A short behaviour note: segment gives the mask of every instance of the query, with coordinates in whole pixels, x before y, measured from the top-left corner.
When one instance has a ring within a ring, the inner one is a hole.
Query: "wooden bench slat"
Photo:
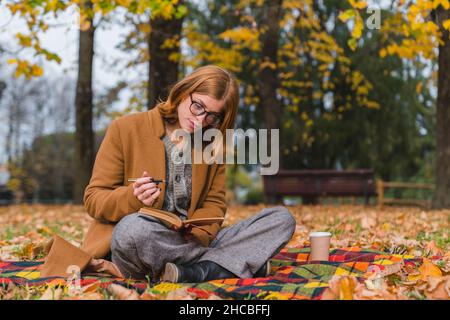
[[[368,201],[368,197],[376,195],[376,189],[373,170],[364,169],[358,170],[350,170],[340,171],[339,170],[280,170],[277,175],[269,176],[263,176],[263,183],[266,196],[271,197],[279,197],[285,195],[294,195],[313,198],[329,196],[359,196],[366,197],[366,202]]]

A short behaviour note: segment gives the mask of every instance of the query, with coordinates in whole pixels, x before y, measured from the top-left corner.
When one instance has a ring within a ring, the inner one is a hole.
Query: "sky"
[[[44,59],[32,57],[31,51],[20,51],[19,58],[26,58],[43,66],[45,76],[66,76],[76,80],[77,75],[78,35],[77,20],[78,14],[74,9],[56,18],[51,17],[46,21],[51,26],[47,32],[39,34],[42,47],[58,54],[62,60],[60,64],[49,62]],[[127,28],[119,23],[102,23],[96,31],[95,37],[96,41],[93,71],[93,92],[102,92],[106,87],[111,87],[120,80],[130,80],[137,76],[137,72],[133,70],[124,74],[117,68],[110,66],[115,59],[125,58],[125,53],[115,47],[127,32]],[[5,3],[1,2],[0,7],[0,42],[2,47],[6,47],[9,52],[17,49],[17,41],[14,36],[17,32],[28,33],[26,26],[21,19],[10,15],[9,11],[5,9]],[[0,109],[0,164],[7,160],[4,152],[4,146],[6,134],[6,120]],[[2,71],[12,72],[13,66],[7,64],[7,60],[16,56],[7,54],[1,56],[0,65]],[[113,109],[123,109],[130,93],[125,91],[120,95],[120,100]],[[123,17],[123,13],[119,13],[118,17]]]
[[[45,59],[40,59],[43,63],[46,74],[58,74],[67,73],[68,76],[76,77],[78,41],[78,30],[76,26],[77,18],[78,14],[75,10],[71,10],[56,19],[51,17],[47,20],[50,26],[48,31],[40,34],[41,43],[43,47],[58,54],[62,60],[61,64],[45,61]],[[119,75],[108,68],[101,60],[106,57],[110,59],[125,55],[121,51],[115,48],[121,37],[128,30],[121,25],[115,24],[108,24],[107,26],[99,28],[96,32],[95,39],[102,39],[96,43],[95,51],[96,57],[94,64],[94,83],[99,86],[109,86],[114,84],[123,75]],[[0,41],[4,44],[15,43],[14,36],[17,32],[27,33],[27,29],[24,23],[17,17],[12,18],[8,11],[4,9],[5,4],[0,4],[0,32]],[[26,56],[31,57],[29,52],[21,52],[21,57]]]

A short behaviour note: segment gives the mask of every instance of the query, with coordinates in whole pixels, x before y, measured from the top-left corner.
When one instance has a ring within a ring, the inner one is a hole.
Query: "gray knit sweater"
[[[168,135],[164,135],[163,140],[165,147],[166,171],[166,186],[162,210],[180,214],[181,219],[187,219],[187,211],[190,207],[192,187],[192,171],[191,164],[185,164],[180,162],[178,157],[182,157],[182,153],[170,139]]]

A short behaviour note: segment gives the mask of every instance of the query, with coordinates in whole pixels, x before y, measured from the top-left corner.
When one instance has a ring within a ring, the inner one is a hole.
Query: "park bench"
[[[429,183],[421,183],[399,182],[389,182],[378,180],[376,187],[377,188],[378,204],[379,206],[388,205],[408,205],[417,206],[425,208],[429,208],[433,205],[431,199],[418,199],[418,197],[406,199],[404,198],[387,198],[385,195],[387,189],[402,189],[423,190],[427,190],[434,191],[436,185]]]
[[[0,185],[0,205],[8,205],[12,203],[13,201],[14,196],[12,192],[4,185]]]
[[[354,197],[363,197],[368,205],[370,197],[376,195],[376,184],[374,178],[374,171],[369,169],[351,170],[335,170],[315,169],[313,170],[281,170],[275,175],[264,175],[263,179],[264,195],[268,203],[281,203],[284,196],[301,196],[304,204],[313,204],[317,203],[319,197],[343,197],[347,196]]]

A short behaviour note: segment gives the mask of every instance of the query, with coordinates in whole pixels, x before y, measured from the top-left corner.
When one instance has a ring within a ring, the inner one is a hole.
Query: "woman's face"
[[[190,133],[194,132],[194,129],[197,130],[204,127],[208,125],[206,121],[207,113],[200,115],[195,115],[191,112],[190,107],[192,102],[196,103],[194,104],[192,110],[199,110],[194,108],[201,108],[202,105],[206,112],[212,112],[219,114],[223,112],[224,106],[224,100],[217,100],[207,95],[200,94],[194,92],[189,96],[181,102],[178,108],[178,116],[179,126]]]

